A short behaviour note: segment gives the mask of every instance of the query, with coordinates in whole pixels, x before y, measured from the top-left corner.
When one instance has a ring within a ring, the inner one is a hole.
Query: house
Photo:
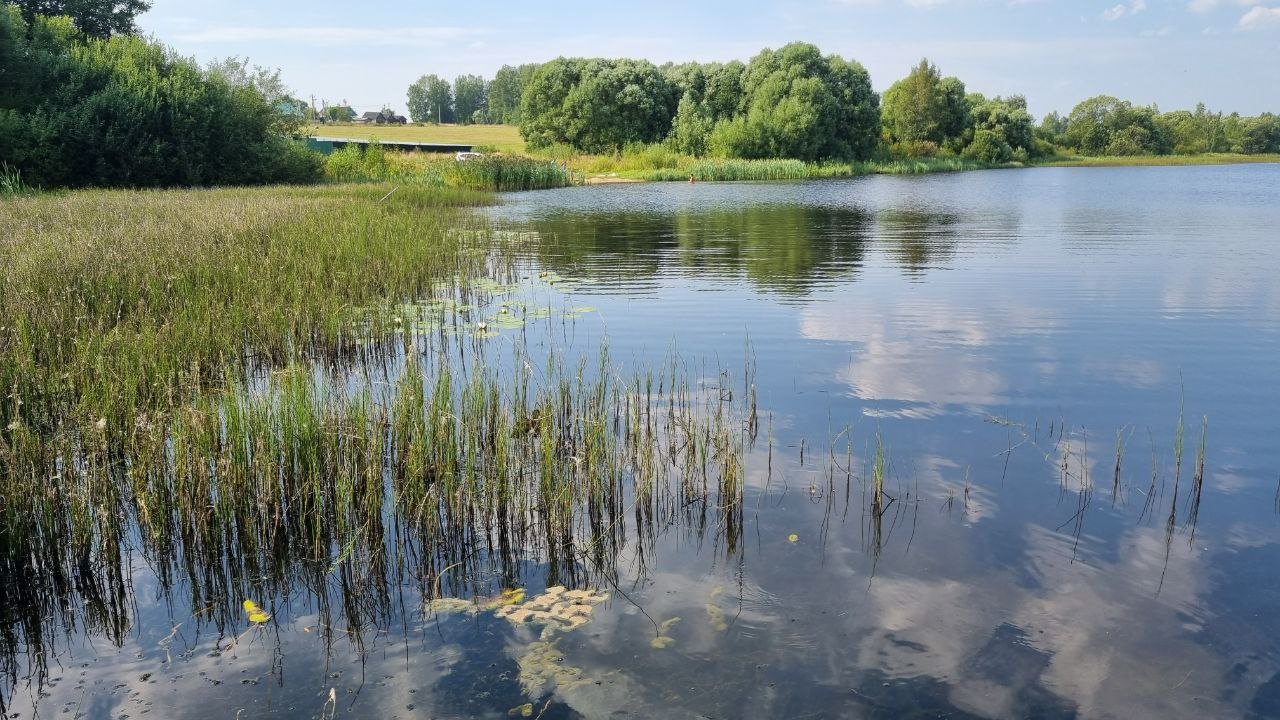
[[[363,124],[372,123],[381,123],[385,122],[381,112],[366,112],[354,119],[354,122]]]

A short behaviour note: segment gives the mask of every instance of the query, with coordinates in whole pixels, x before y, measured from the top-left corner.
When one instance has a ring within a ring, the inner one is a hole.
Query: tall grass
[[[325,177],[334,182],[388,182],[458,188],[481,191],[518,191],[557,188],[573,184],[573,174],[567,166],[561,163],[512,155],[493,155],[461,161],[450,155],[389,151],[375,141],[367,145],[349,145],[336,151],[326,158]]]
[[[566,164],[517,156],[489,155],[482,158],[450,162],[442,169],[442,178],[447,185],[478,190],[501,191],[523,191],[563,187],[573,184],[573,176]]]
[[[491,201],[486,194],[443,188],[404,187],[389,196],[386,186],[156,192],[93,192],[15,199],[0,206],[0,254],[6,258],[0,276],[0,429],[15,424],[45,432],[74,423],[87,426],[103,421],[112,432],[126,430],[139,416],[164,411],[208,382],[244,377],[248,358],[258,365],[280,365],[300,357],[326,357],[349,351],[363,341],[394,336],[399,330],[391,311],[369,312],[354,323],[354,310],[418,298],[444,279],[478,270],[480,260],[468,248],[488,244],[483,236],[457,231],[483,228],[479,220],[460,209]]]
[[[4,162],[0,162],[0,197],[23,195],[32,193],[32,189],[23,182],[20,171]]]

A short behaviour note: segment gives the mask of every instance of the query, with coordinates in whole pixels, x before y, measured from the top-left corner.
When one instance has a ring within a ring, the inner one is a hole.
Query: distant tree
[[[961,137],[968,126],[968,107],[963,83],[954,77],[943,78],[936,66],[924,58],[906,77],[893,84],[884,94],[882,118],[891,142],[909,144],[931,143],[936,146],[941,146],[950,139]]]
[[[683,153],[700,157],[706,155],[708,150],[708,143],[714,124],[704,102],[696,100],[693,91],[685,92],[679,104],[673,121],[670,140],[675,149]]]
[[[454,113],[457,121],[464,124],[469,124],[487,118],[485,111],[487,107],[487,84],[483,77],[476,75],[463,75],[456,78],[453,89],[454,95]]]
[[[744,63],[735,60],[728,63],[708,66],[706,74],[705,91],[701,99],[709,116],[713,121],[717,121],[730,118],[741,111],[744,98],[742,85],[746,67]]]
[[[878,142],[880,119],[879,97],[872,90],[869,75],[860,64],[833,55],[823,56],[814,45],[794,42],[777,50],[765,50],[751,60],[742,76],[742,97],[739,114],[732,118],[718,122],[709,140],[712,152],[729,156],[752,158],[783,157],[811,160],[827,158],[862,159],[870,156]]]
[[[599,153],[620,150],[625,144],[656,142],[668,134],[677,103],[674,87],[654,65],[644,60],[559,58],[541,66],[525,88],[521,108],[521,133],[528,144],[536,148],[562,143],[582,151]]]
[[[321,115],[331,122],[349,122],[355,119],[357,115],[355,111],[349,105],[344,104],[340,105],[326,106],[321,110]]]
[[[1110,96],[1096,96],[1080,103],[1072,111],[1067,121],[1067,127],[1062,139],[1065,144],[1086,155],[1125,155],[1164,154],[1170,152],[1171,147],[1164,130],[1157,122],[1158,113],[1154,108],[1136,107],[1130,103]]]
[[[1241,151],[1249,154],[1280,153],[1280,117],[1270,113],[1265,113],[1257,117],[1249,119],[1245,124],[1241,146]]]
[[[411,119],[415,122],[450,122],[454,119],[451,87],[448,81],[435,75],[424,75],[409,86],[407,96],[407,105]]]
[[[520,124],[520,105],[524,88],[538,68],[538,64],[526,64],[518,67],[507,65],[498,70],[488,88],[488,114],[490,122],[501,124]]]
[[[984,159],[984,162],[1007,162],[1013,159],[1023,161],[1038,153],[1035,142],[1033,117],[1026,110],[1026,100],[1021,96],[1015,96],[1005,99],[999,97],[988,99],[976,94],[968,96],[969,113],[974,135],[966,150],[971,157],[981,153],[991,156],[989,148],[992,144],[1002,143],[1009,148],[1007,153],[997,153],[1008,157],[1003,160]],[[984,142],[984,148],[970,150],[978,141],[983,130],[991,135]]]
[[[131,34],[136,32],[135,17],[151,8],[151,3],[144,0],[9,0],[20,9],[25,20],[29,25],[37,15],[48,16],[69,16],[79,30],[87,36],[105,38],[121,34]]]

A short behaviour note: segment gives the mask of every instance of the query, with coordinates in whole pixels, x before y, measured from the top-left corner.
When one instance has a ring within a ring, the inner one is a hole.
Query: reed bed
[[[251,365],[280,366],[299,358],[334,357],[369,341],[397,336],[395,303],[417,299],[457,277],[482,273],[493,246],[481,221],[463,209],[491,201],[487,194],[442,188],[368,186],[153,192],[88,192],[14,199],[0,206],[0,254],[7,259],[0,271],[0,441],[23,427],[39,435],[99,425],[121,433],[143,418],[153,422],[210,383],[243,378]]]
[[[576,182],[574,174],[565,163],[516,155],[492,155],[460,161],[452,155],[389,151],[375,142],[365,146],[351,145],[334,152],[326,158],[325,175],[332,183],[377,182],[457,188],[468,190],[496,192],[548,189],[570,186]]]

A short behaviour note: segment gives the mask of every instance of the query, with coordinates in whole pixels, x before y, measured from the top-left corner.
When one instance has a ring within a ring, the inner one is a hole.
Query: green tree
[[[1241,147],[1241,151],[1249,154],[1280,153],[1280,117],[1270,113],[1265,113],[1257,117],[1249,119],[1245,124]]]
[[[700,157],[707,154],[710,135],[714,124],[704,104],[696,99],[692,91],[685,93],[680,102],[673,122],[670,140],[675,149],[683,153]]]
[[[647,61],[598,59],[559,58],[541,66],[525,88],[521,108],[521,132],[528,145],[537,148],[563,143],[582,151],[598,153],[616,151],[631,142],[657,142],[668,135],[677,103],[674,88],[656,67]]]
[[[1086,155],[1122,155],[1165,154],[1172,149],[1165,133],[1156,120],[1158,113],[1154,108],[1136,107],[1130,103],[1110,96],[1096,96],[1078,104],[1067,119],[1067,128],[1062,137],[1063,143]]]
[[[538,64],[527,64],[516,67],[507,65],[498,70],[493,79],[489,84],[488,97],[488,113],[491,122],[502,124],[520,124],[520,105],[524,88],[538,68]]]
[[[407,105],[411,119],[415,122],[452,122],[453,116],[452,91],[449,82],[435,75],[424,75],[409,86],[407,96]]]
[[[90,37],[107,38],[113,35],[136,33],[135,17],[151,8],[151,3],[144,0],[9,0],[20,9],[25,21],[30,25],[37,16],[69,16],[80,32]]]
[[[815,45],[794,43],[776,50],[765,50],[752,59],[742,76],[742,96],[739,115],[718,122],[709,141],[713,152],[729,156],[750,158],[783,157],[811,160],[830,158],[863,159],[870,156],[878,141],[880,118],[879,98],[872,90],[868,73],[860,64],[833,55],[823,56]]]
[[[1026,109],[1026,100],[1021,96],[1013,96],[1007,99],[998,97],[991,99],[975,94],[969,96],[969,116],[974,134],[965,152],[972,157],[986,156],[981,158],[985,162],[1007,162],[1013,159],[1024,161],[1038,153],[1035,142],[1033,118]],[[1001,160],[987,159],[992,156],[991,146],[1001,144],[1008,148],[1008,152],[995,153],[1005,158]],[[970,150],[978,141],[984,130],[991,136],[984,140],[984,147]]]
[[[483,122],[487,120],[487,85],[483,77],[476,75],[463,75],[456,78],[453,88],[454,96],[454,113],[457,121],[463,124],[469,124],[475,122]]]
[[[337,105],[326,105],[322,110],[320,114],[330,122],[351,122],[357,115],[355,111],[349,105],[345,104]]]
[[[891,141],[909,146],[928,143],[938,148],[949,140],[961,137],[969,126],[968,109],[964,84],[954,77],[943,78],[935,65],[924,59],[904,78],[896,82],[885,92],[883,104],[883,123]]]
[[[103,39],[85,38],[67,18],[36,17],[29,25],[16,7],[0,5],[0,160],[18,169],[26,182],[45,187],[105,185],[121,187],[219,185],[314,181],[320,173],[320,157],[285,136],[298,122],[280,104],[272,104],[252,83],[236,84],[144,38],[124,35]]]

